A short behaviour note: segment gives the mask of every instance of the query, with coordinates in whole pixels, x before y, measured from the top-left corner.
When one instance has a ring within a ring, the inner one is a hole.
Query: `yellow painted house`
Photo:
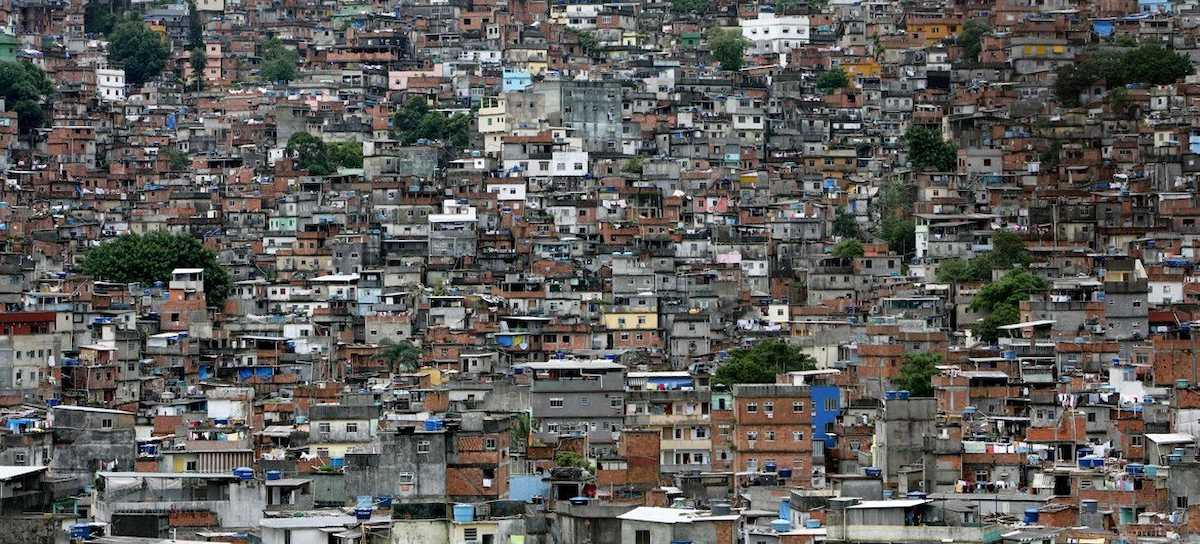
[[[613,312],[604,314],[603,318],[605,326],[610,330],[654,330],[658,328],[658,313],[648,311],[642,312],[630,311],[628,312]]]

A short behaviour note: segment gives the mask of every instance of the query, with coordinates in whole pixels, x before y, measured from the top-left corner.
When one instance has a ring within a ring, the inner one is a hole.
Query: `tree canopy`
[[[988,284],[980,290],[970,304],[970,310],[978,312],[988,312],[989,315],[974,325],[974,333],[985,341],[991,342],[996,340],[999,334],[998,327],[1018,322],[1020,318],[1019,311],[1020,302],[1027,299],[1030,294],[1047,288],[1043,279],[1024,270],[1017,269],[1009,272],[998,281]]]
[[[971,19],[966,22],[957,37],[957,42],[963,49],[963,60],[972,63],[978,62],[982,49],[982,39],[991,29],[984,21],[977,19]]]
[[[204,287],[208,305],[215,306],[223,302],[229,292],[231,281],[228,272],[220,265],[214,252],[204,246],[199,239],[187,234],[174,234],[163,231],[155,231],[144,235],[127,234],[88,250],[83,259],[81,268],[84,273],[97,279],[123,283],[137,282],[148,285],[158,282],[169,282],[173,270],[179,268],[204,268]]]
[[[168,46],[161,35],[147,27],[140,19],[130,18],[118,24],[110,36],[109,60],[124,69],[127,83],[134,85],[140,85],[157,77],[165,67],[169,52]]]
[[[431,109],[424,98],[417,97],[412,99],[399,110],[393,119],[393,124],[398,134],[398,138],[408,146],[420,140],[444,141],[457,150],[470,146],[470,137],[473,130],[473,114],[458,113],[448,116],[442,112]]]
[[[736,384],[773,383],[777,374],[785,372],[815,369],[815,361],[809,356],[801,352],[799,348],[780,340],[765,340],[748,349],[739,349],[732,352],[729,359],[718,367],[713,377],[713,383],[729,386]]]
[[[690,14],[697,15],[702,14],[708,11],[710,4],[710,0],[671,0],[671,11],[677,14]]]
[[[286,148],[287,154],[295,159],[297,168],[308,171],[311,175],[320,176],[334,174],[340,168],[362,168],[362,144],[357,142],[340,142],[326,143],[319,138],[310,134],[301,132],[293,134],[289,139]]]
[[[847,258],[852,258],[864,256],[864,248],[862,243],[855,239],[846,239],[835,244],[832,250],[832,255],[836,257]]]
[[[1061,103],[1070,106],[1078,106],[1081,93],[1094,85],[1101,84],[1110,89],[1132,84],[1161,85],[1171,83],[1193,73],[1194,69],[1190,59],[1185,55],[1177,53],[1158,44],[1146,44],[1130,49],[1110,48],[1094,49],[1082,55],[1082,59],[1073,64],[1059,68],[1055,84],[1055,93]]]
[[[822,72],[816,79],[816,87],[822,94],[827,94],[835,90],[847,87],[850,81],[846,72],[840,67],[835,67],[834,69]]]
[[[858,239],[861,235],[856,219],[843,208],[839,208],[836,212],[832,227],[832,234],[845,239],[853,238]]]
[[[905,132],[904,139],[907,147],[908,157],[914,168],[921,170],[934,170],[942,172],[950,172],[955,171],[957,162],[956,146],[952,143],[943,140],[940,134],[931,129],[920,127],[912,127]]]
[[[905,353],[903,362],[897,377],[893,382],[894,386],[910,392],[913,397],[932,397],[934,393],[932,378],[937,375],[938,371],[936,367],[942,363],[942,355],[932,353],[914,353]]]
[[[706,34],[708,46],[711,54],[720,64],[720,69],[734,71],[740,70],[743,65],[743,55],[745,50],[749,45],[749,41],[742,36],[740,29],[724,29],[717,27],[711,27]]]
[[[46,120],[42,105],[46,97],[53,93],[53,85],[49,78],[36,66],[26,61],[10,62],[0,62],[0,98],[3,98],[9,109],[18,113],[18,124],[21,132],[28,133],[41,126]]]
[[[389,339],[385,339],[381,344],[380,357],[388,363],[390,369],[394,372],[410,372],[419,368],[420,362],[421,350],[410,342],[404,340],[398,341],[393,341]]]
[[[939,264],[937,270],[938,281],[951,282],[990,281],[994,269],[1007,270],[1017,266],[1027,266],[1031,259],[1022,239],[1014,233],[1007,231],[999,231],[993,234],[992,243],[993,249],[969,260],[957,259],[950,259]]]
[[[263,79],[273,82],[289,82],[295,79],[297,75],[297,67],[299,63],[299,54],[294,50],[286,46],[277,38],[273,37],[262,44],[262,62],[260,74]]]

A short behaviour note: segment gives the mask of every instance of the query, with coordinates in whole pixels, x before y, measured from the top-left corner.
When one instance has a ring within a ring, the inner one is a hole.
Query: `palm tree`
[[[394,341],[387,339],[381,341],[381,348],[380,357],[388,363],[389,367],[393,372],[400,371],[409,372],[415,370],[420,366],[419,361],[421,350],[410,342],[405,340],[398,341]]]

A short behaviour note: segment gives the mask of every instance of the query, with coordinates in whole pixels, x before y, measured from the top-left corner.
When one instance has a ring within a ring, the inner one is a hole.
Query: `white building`
[[[124,69],[97,68],[96,72],[97,94],[101,100],[110,101],[120,101],[125,99],[125,73]]]
[[[808,16],[778,16],[770,12],[763,12],[755,19],[742,19],[739,23],[743,36],[751,42],[750,54],[786,53],[793,49],[809,43],[810,29],[810,20]]]

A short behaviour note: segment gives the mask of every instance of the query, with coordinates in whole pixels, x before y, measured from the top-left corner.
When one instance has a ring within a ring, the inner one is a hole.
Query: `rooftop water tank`
[[[1034,507],[1030,507],[1024,510],[1024,522],[1030,525],[1037,524],[1039,520],[1039,512],[1038,508]]]
[[[455,522],[462,523],[468,523],[474,521],[475,506],[472,504],[461,503],[453,505],[453,518]]]
[[[274,481],[282,479],[282,472],[278,470],[269,470],[265,472],[267,481]]]
[[[246,467],[238,467],[233,470],[233,475],[240,480],[245,481],[252,480],[254,476],[254,473],[253,469]]]
[[[790,521],[781,519],[776,519],[772,520],[770,524],[771,528],[777,532],[783,533],[791,531],[791,525]]]

